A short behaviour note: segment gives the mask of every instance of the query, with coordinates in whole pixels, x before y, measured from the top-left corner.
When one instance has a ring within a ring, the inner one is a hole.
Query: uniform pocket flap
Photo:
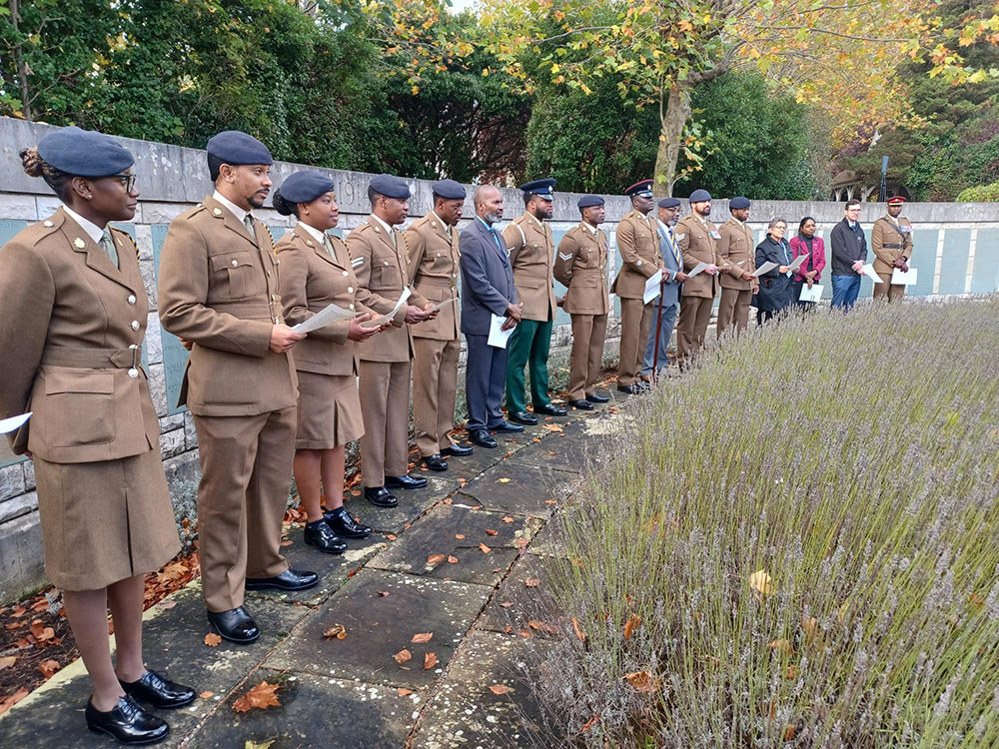
[[[63,393],[80,393],[113,394],[114,390],[114,379],[112,371],[101,371],[89,369],[65,368],[49,369],[45,377],[45,391],[47,395]]]
[[[246,266],[253,266],[252,254],[248,252],[231,252],[211,256],[211,263],[213,271],[220,272],[224,270]]]

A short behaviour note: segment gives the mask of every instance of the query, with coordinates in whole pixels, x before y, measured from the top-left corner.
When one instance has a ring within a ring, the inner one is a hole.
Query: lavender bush
[[[755,747],[999,746],[999,299],[871,307],[843,315],[815,315],[750,333],[705,356],[697,370],[681,380],[669,380],[630,410],[635,423],[609,447],[614,456],[563,512],[568,557],[555,565],[549,596],[538,601],[538,616],[561,624],[562,636],[536,646],[534,683],[553,739],[591,746]]]

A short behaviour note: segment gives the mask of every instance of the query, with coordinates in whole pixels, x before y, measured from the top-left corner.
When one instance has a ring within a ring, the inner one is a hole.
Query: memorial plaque
[[[972,293],[981,294],[999,291],[999,229],[991,227],[978,229],[971,288]]]
[[[12,239],[18,233],[29,225],[29,221],[19,220],[2,220],[0,223],[0,245],[4,244]]]
[[[970,248],[971,229],[959,229],[947,228],[944,235],[943,254],[940,272],[938,293],[945,295],[963,294],[966,287],[968,259]],[[930,277],[932,282],[932,270],[930,270]],[[925,271],[920,270],[920,275]]]
[[[939,230],[933,229],[917,229],[913,230],[913,251],[909,265],[918,269],[917,283],[906,288],[906,295],[922,296],[932,294],[936,261]]]

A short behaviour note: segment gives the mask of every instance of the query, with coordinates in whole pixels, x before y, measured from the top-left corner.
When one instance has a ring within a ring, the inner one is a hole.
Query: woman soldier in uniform
[[[134,244],[127,233],[110,227],[107,222],[132,220],[138,205],[132,155],[106,135],[71,127],[51,133],[20,155],[26,173],[44,178],[64,205],[49,218],[20,232],[0,250],[0,407],[4,416],[32,410],[33,418],[10,438],[14,452],[33,457],[47,576],[61,589],[68,621],[94,688],[84,714],[90,731],[107,733],[122,744],[151,744],[167,736],[169,724],[137,704],[170,709],[191,703],[196,693],[143,666],[141,629],[145,575],[172,559],[180,547],[159,449],[159,426],[140,361],[148,307]],[[114,666],[110,656],[107,618],[109,605],[114,626],[117,657]]]

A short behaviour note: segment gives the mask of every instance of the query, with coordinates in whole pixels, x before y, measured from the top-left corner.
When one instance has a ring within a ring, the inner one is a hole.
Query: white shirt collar
[[[449,233],[449,225],[433,210],[431,210],[431,213],[436,219],[445,233]]]
[[[248,212],[233,203],[216,190],[213,194],[213,198],[216,200],[229,210],[237,219],[241,223],[243,223]]]
[[[392,234],[393,228],[390,226],[383,220],[374,214],[373,213],[369,216],[376,221],[387,231],[391,238]]]
[[[704,218],[699,214],[695,212],[691,214],[705,226],[707,222],[705,218]]]
[[[595,236],[600,228],[592,226],[584,221],[579,223],[583,227],[588,230]]]
[[[84,231],[94,242],[99,244],[103,236],[104,230],[99,227],[92,222],[73,211],[69,207],[64,204],[63,209]]]
[[[319,243],[325,247],[326,234],[299,220],[298,226],[302,228]]]

